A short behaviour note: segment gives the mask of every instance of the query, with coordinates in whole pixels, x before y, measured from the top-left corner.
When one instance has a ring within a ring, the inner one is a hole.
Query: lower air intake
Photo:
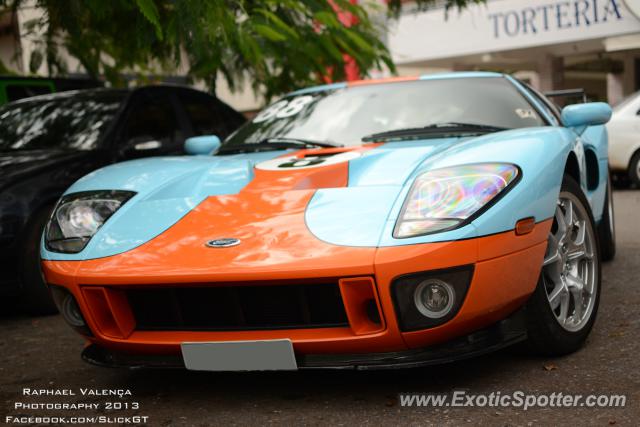
[[[202,287],[167,287],[148,289],[127,289],[127,297],[136,321],[136,330],[160,330],[211,331],[348,327],[348,322],[338,285],[334,283],[326,284],[282,285],[245,285]]]

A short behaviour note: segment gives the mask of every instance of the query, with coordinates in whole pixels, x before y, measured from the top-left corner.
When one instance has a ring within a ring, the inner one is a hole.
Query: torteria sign
[[[404,15],[392,30],[389,39],[389,45],[395,61],[400,64],[412,62],[531,47],[601,38],[640,31],[640,0],[493,0],[484,5],[471,6],[460,13],[451,10],[447,21],[442,8],[423,13]]]

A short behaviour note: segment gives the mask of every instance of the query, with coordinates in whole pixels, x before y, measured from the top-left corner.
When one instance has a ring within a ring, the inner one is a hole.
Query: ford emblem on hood
[[[208,247],[215,248],[223,248],[228,247],[235,246],[240,244],[240,239],[234,238],[221,238],[217,239],[214,239],[206,242],[206,246]]]

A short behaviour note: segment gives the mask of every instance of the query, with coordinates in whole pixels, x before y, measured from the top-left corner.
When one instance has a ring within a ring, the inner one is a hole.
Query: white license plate
[[[210,342],[187,342],[180,344],[184,363],[187,369],[201,371],[255,371],[278,370],[297,370],[297,365],[291,341],[287,339],[280,340],[248,341]]]

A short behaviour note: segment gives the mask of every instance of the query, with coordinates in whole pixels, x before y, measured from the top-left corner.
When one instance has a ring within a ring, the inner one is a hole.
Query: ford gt
[[[612,111],[606,103],[587,103],[565,106],[561,111],[527,84],[500,73],[469,72],[331,84],[296,91],[273,103],[223,141],[213,134],[187,139],[185,146],[188,156],[140,159],[112,165],[88,174],[72,185],[58,202],[42,238],[41,255],[45,279],[67,323],[88,340],[82,358],[98,365],[140,367],[185,367],[192,370],[225,371],[411,367],[460,360],[520,342],[537,354],[558,355],[577,351],[585,341],[595,321],[600,296],[601,262],[615,255],[615,231],[608,171],[606,124]]]

